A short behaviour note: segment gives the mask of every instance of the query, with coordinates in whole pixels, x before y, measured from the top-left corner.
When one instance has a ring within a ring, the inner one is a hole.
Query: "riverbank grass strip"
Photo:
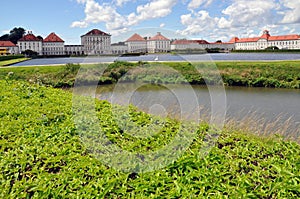
[[[0,61],[0,67],[8,66],[18,63],[29,60],[31,58],[19,58],[17,59],[13,59],[4,61]]]
[[[0,79],[6,78],[8,74],[12,74],[9,79],[20,80],[24,80],[51,86],[56,87],[73,87],[78,70],[82,67],[85,70],[89,70],[93,73],[99,72],[99,65],[107,68],[104,73],[99,79],[99,84],[112,84],[118,82],[126,73],[126,81],[129,82],[138,79],[145,82],[152,83],[178,83],[183,82],[198,85],[204,85],[208,82],[210,84],[219,84],[220,78],[216,75],[207,76],[206,81],[202,75],[211,70],[212,63],[198,63],[176,62],[169,62],[159,63],[161,71],[157,71],[157,66],[153,73],[145,75],[144,73],[145,69],[150,71],[152,66],[158,63],[136,62],[138,63],[120,62],[116,62],[111,64],[94,64],[90,65],[68,64],[60,66],[23,67],[5,68],[0,68]],[[278,61],[276,62],[215,62],[218,72],[221,76],[225,86],[267,87],[274,88],[287,88],[300,89],[300,61]],[[177,70],[177,75],[165,69],[170,68]],[[83,78],[88,82],[90,77],[81,77]],[[144,68],[144,70],[136,70],[132,69]],[[213,70],[217,70],[214,66]]]

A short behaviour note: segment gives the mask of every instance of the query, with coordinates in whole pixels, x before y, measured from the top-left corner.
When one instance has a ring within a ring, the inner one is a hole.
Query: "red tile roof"
[[[48,35],[44,40],[44,42],[64,42],[61,38],[54,33],[52,33]]]
[[[291,35],[274,36],[270,36],[269,31],[265,30],[263,35],[261,37],[249,38],[243,38],[235,40],[232,39],[230,42],[242,43],[249,42],[256,42],[260,39],[265,39],[269,41],[278,41],[291,40],[295,40],[300,39],[300,35],[295,35],[297,34]]]
[[[270,34],[263,34],[260,38],[260,39],[264,39],[268,40],[270,36]]]
[[[34,35],[30,33],[22,37],[19,41],[42,41],[39,39]]]
[[[283,40],[295,40],[300,39],[300,35],[285,35],[281,36],[270,36],[269,39],[270,41]]]
[[[227,43],[235,43],[240,39],[238,37],[234,37]]]
[[[89,36],[98,35],[107,36],[111,36],[109,34],[97,29],[94,29],[90,31],[84,35],[82,36]]]
[[[158,32],[156,36],[150,38],[149,41],[159,41],[157,40],[164,41],[171,41],[169,39],[165,37],[159,32]]]
[[[0,41],[0,47],[15,47],[16,45],[10,41]]]
[[[195,41],[199,44],[211,44],[205,40],[193,40]]]
[[[130,37],[126,42],[139,41],[146,41],[143,37],[136,33]]]
[[[195,43],[198,44],[211,44],[205,40],[187,40],[183,39],[181,40],[176,40],[171,43],[174,45],[178,45],[182,44],[180,45],[189,44]]]
[[[256,42],[261,38],[259,37],[256,37],[252,38],[242,38],[237,41],[237,43],[253,42]]]

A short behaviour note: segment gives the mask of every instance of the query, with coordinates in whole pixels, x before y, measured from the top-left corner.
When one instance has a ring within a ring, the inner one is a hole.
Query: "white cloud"
[[[161,23],[160,25],[160,29],[161,28],[165,27],[165,23]]]
[[[284,23],[300,23],[300,1],[298,0],[283,0],[281,1],[284,7],[288,8],[288,9],[285,13],[284,11],[284,16],[281,22]]]
[[[122,6],[124,4],[128,2],[132,2],[132,0],[115,0],[116,2],[117,7],[118,6]]]
[[[78,27],[82,28],[87,27],[91,24],[105,23],[107,30],[112,34],[116,34],[127,31],[131,26],[136,25],[143,21],[158,18],[164,17],[168,15],[172,12],[172,8],[177,4],[177,0],[153,0],[145,5],[141,5],[137,6],[136,11],[127,15],[122,15],[117,12],[116,6],[121,6],[124,3],[128,2],[129,0],[115,0],[116,7],[115,5],[106,3],[100,4],[94,0],[77,0],[77,2],[85,4],[85,15],[86,15],[85,19],[80,21],[76,21],[71,24],[71,27]]]
[[[185,26],[185,29],[178,32],[184,35],[201,35],[205,38],[213,40],[216,39],[222,39],[226,38],[229,39],[233,36],[246,37],[253,37],[262,34],[262,30],[266,29],[270,30],[271,34],[275,35],[279,32],[280,28],[277,24],[281,20],[279,15],[277,14],[280,10],[280,4],[274,0],[232,0],[232,3],[223,9],[222,14],[215,17],[211,16],[210,12],[201,10],[203,11],[196,12],[192,10],[191,13],[187,14],[181,16],[181,24]],[[205,2],[201,0],[195,1],[192,0],[189,4],[190,8],[196,8],[204,4]]]
[[[86,28],[88,25],[85,21],[76,21],[72,23],[71,26],[72,27]]]
[[[176,5],[177,1],[178,0],[155,0],[148,3],[145,5],[139,5],[136,10],[137,10],[138,15],[136,16],[140,19],[138,20],[144,20],[158,18],[163,17],[169,15],[172,11],[172,7]]]
[[[198,34],[204,32],[208,32],[214,29],[217,23],[216,22],[217,19],[216,18],[212,18],[207,11],[201,10],[199,12],[192,14],[181,15],[181,23],[187,28],[182,31],[180,31],[181,34],[186,35],[193,35]]]
[[[228,20],[223,17],[221,17],[218,21],[218,27],[222,29],[229,28],[231,28],[233,21],[234,20]]]
[[[288,26],[284,26],[282,30],[290,34],[295,34],[296,30],[296,28],[294,27]]]
[[[210,5],[213,1],[214,0],[190,0],[192,1],[188,4],[188,8],[190,9],[194,9],[198,8],[203,5],[205,6],[203,7],[206,7]]]
[[[290,30],[290,28],[286,26],[285,27],[284,25],[283,30],[286,31]]]
[[[74,21],[71,26],[85,28],[92,24],[104,23],[108,33],[116,35],[130,30],[132,26],[136,26],[147,20],[153,20],[165,17],[171,14],[176,4],[181,3],[185,8],[187,13],[179,16],[180,21],[184,28],[176,32],[186,36],[191,35],[199,36],[203,38],[220,39],[229,38],[233,36],[246,37],[259,36],[265,28],[270,30],[271,35],[282,34],[295,33],[300,30],[296,23],[300,23],[300,0],[229,0],[224,8],[224,0],[220,1],[220,7],[222,11],[217,12],[208,6],[215,0],[148,0],[144,4],[136,5],[140,1],[132,0],[135,2],[132,6],[135,11],[122,12],[122,15],[119,11],[124,4],[129,4],[130,0],[114,0],[110,1],[98,0],[72,0],[85,6],[85,18],[77,21]],[[159,26],[161,29],[167,25],[171,27],[173,22],[163,22]]]
[[[89,1],[90,0],[76,0],[77,2],[83,4]]]
[[[115,8],[107,4],[105,4],[101,5],[93,0],[86,0],[85,3],[85,11],[86,17],[84,20],[80,21],[76,21],[72,23],[71,27],[78,27],[83,28],[88,27],[89,24],[103,23],[102,22],[106,23],[106,28],[110,31],[120,30],[121,32],[126,24],[126,23],[125,19],[118,13],[116,12]],[[76,0],[79,1],[84,1],[82,0]]]
[[[268,24],[272,24],[274,19],[274,15],[273,10],[278,8],[278,4],[273,0],[235,0],[232,4],[222,11],[223,14],[227,15],[231,24],[231,26],[238,27],[256,27],[262,24],[264,25]]]

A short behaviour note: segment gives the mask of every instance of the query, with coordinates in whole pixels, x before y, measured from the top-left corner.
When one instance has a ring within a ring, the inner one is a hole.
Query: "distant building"
[[[43,53],[43,41],[35,36],[30,30],[28,33],[29,34],[24,35],[19,41],[18,39],[18,43],[17,43],[19,47],[19,53],[21,53],[27,50],[30,50],[38,53],[38,55],[42,55]]]
[[[175,51],[177,50],[181,51],[179,50],[203,50],[209,47],[209,43],[207,41],[203,40],[187,40],[184,39],[180,40],[176,40],[171,43],[171,50]]]
[[[204,40],[198,40],[199,45],[196,44],[197,40],[175,40],[171,46],[172,50],[196,49],[200,48],[209,49],[219,49],[227,51],[235,50],[262,50],[272,47],[282,49],[300,49],[300,35],[295,34],[293,35],[271,36],[268,30],[265,30],[262,35],[263,36],[258,37],[248,38],[242,38],[234,37],[228,42],[215,42],[211,43],[205,42],[199,42]]]
[[[193,40],[198,43],[201,49],[205,49],[210,48],[210,43],[208,41],[204,40]]]
[[[111,54],[111,35],[97,29],[93,29],[84,35],[81,36],[81,45],[85,46],[84,47],[84,53],[88,55],[96,55],[107,54]]]
[[[19,50],[18,46],[13,43],[10,41],[0,41],[0,55],[12,55],[19,54]]]
[[[111,50],[112,54],[114,54],[119,55],[124,54],[128,52],[128,45],[125,44],[125,42],[121,42],[117,43],[111,44]]]
[[[169,39],[164,36],[159,32],[154,36],[147,40],[147,47],[148,53],[155,53],[166,52],[170,52],[171,48],[171,43],[170,39]]]
[[[54,33],[50,33],[43,41],[43,55],[64,55],[65,53],[64,41],[58,36]]]
[[[82,45],[65,45],[64,47],[65,51],[65,55],[71,55],[78,56],[86,54],[84,52],[84,46]]]
[[[296,34],[290,35],[272,36],[270,35],[268,30],[265,30],[262,36],[258,37],[248,38],[240,38],[235,37],[231,40],[235,45],[235,49],[240,50],[261,50],[265,49],[269,47],[277,47],[280,49],[300,49],[300,36]]]
[[[214,43],[209,43],[208,47],[209,45],[208,49],[218,49],[228,51],[230,51],[235,49],[235,44],[231,42],[212,42]]]
[[[128,48],[128,52],[131,53],[146,53],[147,51],[147,40],[138,34],[136,33],[130,37],[125,43],[127,44]]]
[[[229,50],[227,51],[232,50],[235,48],[235,44],[230,42],[218,42],[210,43],[205,40],[176,40],[171,43],[171,48],[173,51],[180,50],[201,50],[212,49]]]

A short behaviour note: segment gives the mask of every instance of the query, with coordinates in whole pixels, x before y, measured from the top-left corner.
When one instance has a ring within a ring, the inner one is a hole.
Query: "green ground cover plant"
[[[200,151],[203,145],[203,136],[208,133],[209,126],[204,123],[199,125],[196,138],[186,152],[176,161],[162,169],[146,173],[123,173],[102,163],[91,155],[81,140],[73,121],[72,102],[72,94],[63,90],[31,84],[24,81],[7,80],[0,80],[0,158],[0,198],[204,198],[300,198],[300,146],[296,142],[284,140],[280,137],[269,138],[263,138],[240,131],[224,129],[210,153],[203,157]],[[96,101],[96,110],[100,125],[105,129],[105,133],[112,142],[116,143],[125,150],[143,151],[156,149],[173,137],[179,122],[171,119],[167,119],[168,123],[164,131],[158,132],[156,139],[151,138],[143,139],[131,139],[113,122],[110,112],[112,105],[105,101]],[[146,124],[152,116],[132,108],[130,113],[137,124]]]

